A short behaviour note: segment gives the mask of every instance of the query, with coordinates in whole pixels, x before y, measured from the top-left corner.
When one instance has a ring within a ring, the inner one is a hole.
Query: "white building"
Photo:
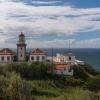
[[[70,63],[72,65],[76,65],[80,64],[83,65],[84,63],[84,61],[77,60],[73,54],[72,53],[68,53],[64,55],[62,54],[57,54],[57,55],[53,57],[53,62],[60,63]]]
[[[26,55],[26,48],[25,37],[23,33],[21,32],[20,36],[19,34],[19,39],[17,45],[17,60],[20,61],[25,61]]]
[[[0,50],[0,61],[1,63],[12,62],[14,58],[14,53],[11,49],[7,48],[3,48],[5,49]]]
[[[47,58],[48,61],[53,62],[53,63],[55,66],[55,73],[58,75],[73,75],[73,72],[72,65],[76,65],[81,64],[82,65],[85,63],[83,61],[77,60],[73,54],[72,53],[69,53],[65,54],[57,54],[56,56],[50,57]]]
[[[42,50],[38,48],[35,49],[34,48],[30,54],[29,61],[32,62],[33,61],[46,62],[46,53]]]
[[[61,54],[57,54],[57,56],[53,57],[53,61],[55,65],[55,69],[56,67],[55,71],[57,75],[73,75],[73,70],[71,66],[73,65],[75,61],[75,56],[71,53],[69,53],[65,55]]]

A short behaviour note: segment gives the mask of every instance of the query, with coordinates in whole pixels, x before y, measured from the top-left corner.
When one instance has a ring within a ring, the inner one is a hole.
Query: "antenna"
[[[69,49],[69,53],[71,51],[70,40],[68,41]]]

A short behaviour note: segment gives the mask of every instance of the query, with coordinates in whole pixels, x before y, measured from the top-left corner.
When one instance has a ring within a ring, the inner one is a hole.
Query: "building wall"
[[[46,62],[46,55],[30,55],[29,60],[32,62],[33,61]],[[38,56],[39,59],[37,59]],[[33,60],[32,58],[33,56]],[[43,57],[45,58],[42,58]]]
[[[75,62],[76,58],[75,60],[75,56],[67,56],[59,55],[53,58],[54,63],[55,62],[60,62],[58,63],[63,62]],[[69,60],[69,58],[70,58],[70,59]]]
[[[13,56],[12,55],[0,55],[0,62],[3,62],[1,63],[6,62],[12,62],[13,60]],[[7,57],[9,56],[9,60],[7,60]],[[2,60],[2,57],[4,57],[4,60]]]
[[[73,75],[73,70],[71,66],[72,65],[64,64],[55,64],[55,66],[56,70],[55,70],[57,75]]]
[[[64,56],[65,61],[70,61],[74,62],[76,60],[75,57],[76,56]],[[69,59],[70,58],[72,59]]]
[[[17,50],[18,48],[18,61],[24,61],[25,59],[26,47],[24,46],[18,46]]]
[[[59,75],[71,75],[72,77],[73,73],[73,71],[72,69],[70,73],[68,70],[56,70],[56,74]]]

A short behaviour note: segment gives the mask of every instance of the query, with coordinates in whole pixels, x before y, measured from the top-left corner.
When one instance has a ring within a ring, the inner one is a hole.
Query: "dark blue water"
[[[98,50],[97,48],[93,49],[85,49],[81,48],[83,49],[71,49],[70,51],[75,55],[77,59],[85,61],[87,63],[91,64],[93,67],[94,68],[97,70],[100,70],[100,47]],[[53,55],[56,55],[58,53],[64,53],[64,54],[68,52],[70,50],[66,49],[53,49]],[[47,53],[50,57],[52,54],[52,49],[44,49]]]

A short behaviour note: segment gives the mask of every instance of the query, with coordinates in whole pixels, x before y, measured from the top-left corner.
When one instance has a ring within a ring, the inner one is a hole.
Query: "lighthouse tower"
[[[22,31],[20,35],[19,34],[19,39],[17,45],[17,60],[20,61],[25,61],[25,60],[26,56],[25,58],[26,52],[26,48],[25,37]]]

